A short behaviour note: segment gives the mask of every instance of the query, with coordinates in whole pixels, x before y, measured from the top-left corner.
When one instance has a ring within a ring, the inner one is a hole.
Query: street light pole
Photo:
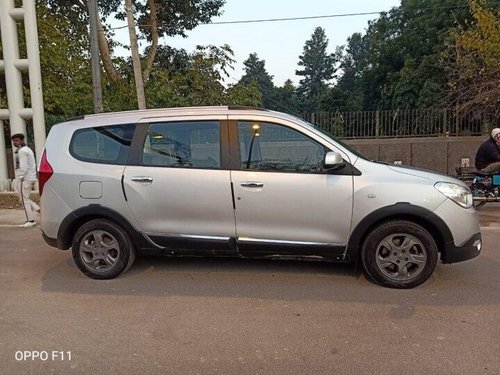
[[[91,53],[92,75],[93,86],[94,106],[94,112],[99,113],[103,111],[102,97],[101,74],[99,53],[98,40],[97,20],[98,15],[97,0],[88,0],[88,5],[90,24],[90,35]]]

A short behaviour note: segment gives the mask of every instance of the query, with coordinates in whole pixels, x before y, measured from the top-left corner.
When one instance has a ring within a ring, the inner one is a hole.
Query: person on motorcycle
[[[500,173],[500,128],[494,128],[491,133],[491,137],[480,146],[477,152],[475,160],[475,165],[477,169],[485,173]]]

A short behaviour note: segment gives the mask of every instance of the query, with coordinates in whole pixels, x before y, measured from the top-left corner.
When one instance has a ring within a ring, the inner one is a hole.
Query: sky
[[[225,83],[229,85],[236,83],[244,73],[243,63],[251,53],[256,52],[259,58],[265,60],[267,72],[273,76],[274,85],[280,86],[289,78],[296,84],[301,79],[294,74],[305,43],[310,37],[317,26],[324,28],[329,41],[328,52],[333,53],[337,45],[345,45],[348,37],[356,32],[365,32],[369,20],[376,19],[377,15],[359,16],[276,22],[224,25],[200,25],[193,30],[187,33],[187,38],[177,37],[161,37],[159,43],[192,52],[197,45],[221,45],[228,44],[234,52],[234,69]],[[387,11],[400,4],[400,0],[249,0],[226,0],[221,17],[212,18],[213,22],[326,15],[352,13]],[[128,29],[116,30],[116,39],[125,45],[129,44]],[[115,54],[128,57],[130,51],[118,48]],[[113,22],[112,27],[123,26],[124,22]]]

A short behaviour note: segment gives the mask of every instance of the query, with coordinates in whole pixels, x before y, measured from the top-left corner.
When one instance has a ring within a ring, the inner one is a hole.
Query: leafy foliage
[[[237,84],[229,84],[227,80],[235,62],[233,52],[229,46],[198,46],[194,52],[154,43],[159,35],[181,35],[220,14],[225,0],[133,0],[139,35],[148,45],[140,59],[145,69],[145,91],[149,107],[163,107],[226,104],[260,106],[296,114],[308,111],[346,111],[420,108],[439,105],[500,116],[500,13],[485,0],[402,0],[401,4],[370,22],[365,33],[355,33],[349,38],[345,47],[338,47],[333,54],[329,52],[325,30],[320,27],[315,29],[310,39],[305,42],[296,73],[301,80],[297,88],[290,79],[278,88],[263,61],[253,52],[244,62],[245,73]],[[36,0],[38,21],[46,119],[49,125],[68,117],[93,112],[90,67],[87,0]],[[104,24],[109,17],[124,17],[124,0],[99,0],[104,35],[109,48],[109,62],[102,53],[104,102],[105,111],[131,110],[136,107],[132,59],[113,57],[113,32]],[[0,107],[6,107],[5,83],[0,75]],[[114,67],[118,79],[110,73],[110,64]],[[25,85],[28,92],[28,80]]]
[[[68,117],[93,112],[92,84],[90,69],[89,42],[87,30],[84,24],[71,21],[79,18],[79,14],[73,9],[68,9],[64,18],[60,16],[57,9],[49,7],[39,2],[37,8],[40,51],[40,59],[42,74],[45,109],[48,115],[47,120],[48,125]]]
[[[449,79],[447,87],[448,93],[445,98],[448,105],[455,106],[460,112],[477,111],[493,115],[497,117],[500,115],[500,10],[496,9],[489,9],[484,0],[469,0],[473,21],[466,27],[462,25],[449,32],[452,39],[447,48],[443,53],[443,62]]]
[[[296,75],[303,77],[298,88],[298,93],[303,96],[306,102],[307,110],[312,110],[316,105],[317,99],[325,92],[329,82],[335,77],[337,59],[337,55],[327,53],[328,41],[323,28],[317,27],[314,31],[311,38],[304,44],[303,53],[299,58],[299,66],[304,68],[296,71]]]
[[[340,88],[354,92],[362,96],[363,110],[382,109],[413,108],[438,102],[443,93],[441,88],[446,86],[446,76],[439,62],[440,53],[445,48],[446,32],[458,23],[462,23],[469,18],[466,0],[403,0],[399,6],[386,13],[382,13],[378,19],[369,23],[366,34],[361,37],[355,34],[350,39],[347,54],[343,57],[342,68],[347,67],[347,83],[343,76],[340,81]],[[353,74],[351,68],[358,72]]]
[[[240,80],[240,83],[247,86],[254,82],[262,94],[262,103],[265,108],[272,108],[274,105],[274,85],[272,80],[273,78],[267,71],[265,67],[265,61],[259,59],[256,53],[251,53],[248,58],[248,59],[243,62],[245,73]]]

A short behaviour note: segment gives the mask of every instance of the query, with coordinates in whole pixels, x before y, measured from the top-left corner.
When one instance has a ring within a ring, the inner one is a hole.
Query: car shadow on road
[[[319,282],[335,282],[335,280],[356,284],[360,278],[364,278],[360,269],[355,270],[354,265],[312,261],[276,260],[258,260],[254,259],[193,257],[172,258],[157,256],[140,256],[129,271],[112,280],[94,280],[87,277],[80,272],[71,258],[58,264],[47,272],[43,280],[43,291],[59,292],[161,295],[206,294],[216,293],[220,294],[226,291],[228,295],[245,293],[253,286],[257,290],[264,285],[268,291],[274,286],[292,284],[310,285]]]
[[[380,287],[367,280],[359,269],[355,270],[352,265],[319,262],[256,260],[232,258],[172,258],[145,256],[139,258],[128,272],[112,280],[93,280],[83,275],[77,268],[71,258],[58,264],[47,272],[43,280],[42,291],[47,292],[101,295],[144,296],[197,296],[223,298],[228,297],[289,300],[342,301],[381,304],[397,304],[401,306],[411,306],[415,304],[444,305],[482,304],[495,305],[500,304],[500,285],[486,285],[480,277],[478,262],[484,263],[481,268],[488,266],[488,261],[480,258],[473,262],[468,262],[452,265],[439,265],[431,279],[421,286],[410,290],[399,290]],[[467,294],[467,301],[462,297]]]

